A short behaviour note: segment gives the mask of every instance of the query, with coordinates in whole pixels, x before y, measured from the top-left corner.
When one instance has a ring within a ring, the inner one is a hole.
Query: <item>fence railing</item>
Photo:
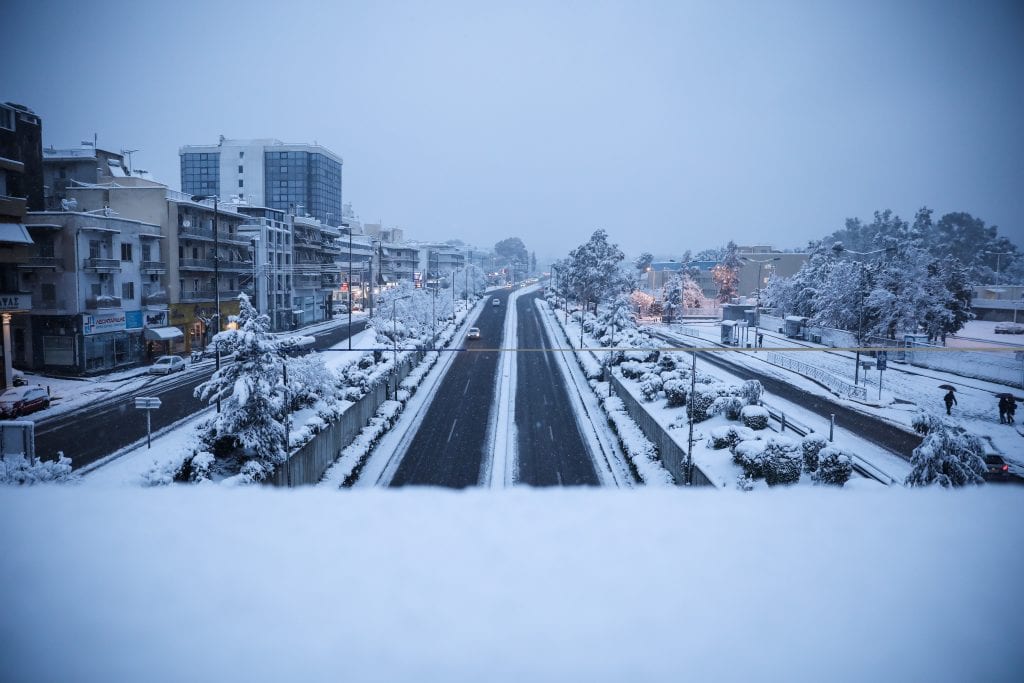
[[[767,362],[810,378],[819,382],[842,397],[866,401],[867,397],[866,387],[854,385],[840,379],[828,372],[816,367],[777,353],[768,352],[764,357]]]

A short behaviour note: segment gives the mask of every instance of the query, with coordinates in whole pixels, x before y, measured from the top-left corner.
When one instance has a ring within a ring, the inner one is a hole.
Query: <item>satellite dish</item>
[[[188,219],[184,219],[182,222],[182,227],[188,228],[192,227],[191,225],[191,221]]]

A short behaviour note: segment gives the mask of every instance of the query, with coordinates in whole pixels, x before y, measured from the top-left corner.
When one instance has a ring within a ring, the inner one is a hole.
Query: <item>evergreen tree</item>
[[[281,365],[276,346],[269,332],[269,318],[255,311],[245,293],[239,295],[240,312],[236,319],[237,328],[218,333],[214,338],[223,351],[236,353],[234,361],[223,365],[209,380],[197,387],[195,396],[212,404],[221,401],[221,412],[203,424],[201,437],[210,452],[237,451],[244,461],[243,470],[254,480],[264,480],[286,457],[285,428],[284,424],[285,390],[282,381]]]
[[[619,264],[624,260],[624,254],[616,244],[609,243],[607,233],[602,229],[597,229],[587,242],[571,251],[569,256],[568,277],[570,285],[578,301],[588,304],[593,304],[596,312],[598,303],[629,288],[628,281],[619,270]]]

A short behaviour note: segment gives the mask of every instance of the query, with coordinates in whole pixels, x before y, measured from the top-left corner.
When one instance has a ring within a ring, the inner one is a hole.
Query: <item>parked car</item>
[[[994,332],[998,334],[1024,334],[1024,325],[1016,323],[999,323],[994,326]]]
[[[50,398],[46,389],[38,385],[26,385],[5,390],[0,396],[0,416],[7,418],[13,418],[50,407]]]
[[[352,307],[352,311],[355,312],[360,312],[364,310],[363,305],[360,303],[355,302],[357,303],[353,303]]]
[[[467,333],[467,339],[480,339],[481,335],[481,330],[477,327],[470,327]]]
[[[1009,470],[1008,465],[1004,459],[999,455],[995,454],[988,454],[984,456],[986,468],[985,480],[1004,481],[1009,478]]]
[[[166,355],[158,358],[146,371],[150,374],[159,374],[166,375],[175,372],[180,372],[186,370],[186,363],[182,357],[171,355]]]
[[[498,298],[493,298],[492,301],[492,306],[500,306],[500,299]]]

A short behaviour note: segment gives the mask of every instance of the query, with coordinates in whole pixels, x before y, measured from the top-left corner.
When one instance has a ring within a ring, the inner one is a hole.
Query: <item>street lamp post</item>
[[[353,299],[352,292],[353,288],[352,273],[352,260],[353,256],[352,237],[352,230],[350,225],[348,227],[349,235],[348,244],[349,248],[348,261],[348,349],[352,350],[352,315]]]
[[[214,249],[214,279],[215,313],[217,323],[216,332],[221,332],[221,308],[219,282],[219,237],[218,224],[219,220],[218,207],[218,195],[193,195],[192,200],[197,202],[212,199],[214,212],[213,227]],[[219,342],[214,336],[215,349],[215,366],[216,372],[220,370],[221,363],[219,347]],[[221,402],[218,398],[216,411],[221,413]]]
[[[260,239],[259,236],[252,236],[253,262],[253,293],[254,307],[258,314],[260,309],[259,305],[258,290],[258,247]]]
[[[859,384],[860,356],[863,343],[863,323],[864,293],[863,280],[866,270],[863,261],[857,261],[860,265],[860,282],[858,282],[858,289],[861,293],[858,314],[857,347],[855,351],[855,385]],[[873,256],[884,252],[887,253],[893,251],[893,246],[866,252],[862,252],[843,248],[841,249],[840,253],[848,253],[860,256]]]
[[[995,284],[998,285],[1000,284],[1000,264],[1001,256],[1006,255],[1013,253],[1014,252],[1006,251],[1002,252],[988,251],[986,249],[985,253],[988,254],[997,256],[996,275],[996,280]]]
[[[755,311],[755,337],[754,339],[755,347],[759,346],[758,342],[759,334],[760,296],[762,267],[765,264],[781,260],[781,257],[775,257],[768,259],[752,259],[748,257],[740,257],[741,260],[758,264],[758,269]]]
[[[394,389],[394,396],[397,397],[397,388],[398,384],[397,373],[397,340],[396,317],[396,304],[398,300],[412,298],[408,295],[400,297],[397,297],[391,301],[392,307],[392,327],[393,349],[393,365],[392,372],[395,378]]]

